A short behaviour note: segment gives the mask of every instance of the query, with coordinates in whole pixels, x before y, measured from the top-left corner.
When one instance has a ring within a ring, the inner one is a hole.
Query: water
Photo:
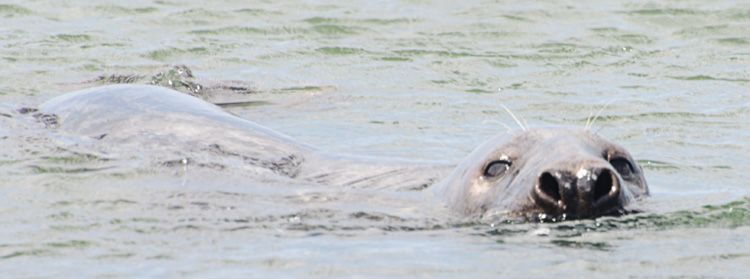
[[[175,65],[187,65],[201,82],[236,81],[253,84],[252,105],[228,110],[330,153],[399,158],[455,163],[484,140],[514,124],[499,104],[505,105],[531,125],[585,125],[589,116],[603,110],[595,125],[602,135],[624,145],[641,162],[654,195],[643,205],[646,213],[626,217],[550,224],[480,224],[453,215],[436,202],[416,193],[373,189],[347,190],[254,176],[238,170],[215,170],[190,166],[152,169],[127,158],[103,158],[64,149],[36,123],[2,117],[0,164],[0,225],[0,269],[15,276],[175,276],[434,277],[651,276],[741,277],[750,270],[750,199],[749,175],[750,109],[750,4],[733,1],[608,1],[504,2],[351,1],[343,2],[216,1],[208,6],[201,1],[5,1],[0,6],[0,113],[17,106],[33,106],[67,91],[93,86],[97,76],[115,74],[151,75]]]

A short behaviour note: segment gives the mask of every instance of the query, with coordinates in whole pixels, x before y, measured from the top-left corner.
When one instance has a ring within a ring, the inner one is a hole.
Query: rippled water
[[[558,275],[743,277],[750,269],[750,185],[750,124],[750,4],[734,1],[571,1],[524,3],[497,1],[410,1],[287,2],[273,1],[129,1],[7,1],[0,4],[0,114],[21,106],[33,106],[68,91],[93,86],[99,76],[126,75],[150,76],[176,65],[187,65],[200,82],[253,84],[253,93],[240,96],[254,105],[227,109],[327,152],[454,163],[489,137],[515,124],[500,105],[505,105],[532,125],[584,125],[590,116],[602,110],[596,124],[599,133],[626,146],[645,168],[653,195],[643,206],[646,213],[618,218],[548,224],[482,224],[455,216],[436,202],[417,193],[372,189],[349,190],[255,177],[238,171],[185,167],[149,169],[125,158],[106,158],[67,149],[34,122],[0,116],[0,225],[0,265],[7,275],[24,276],[277,276],[467,277],[473,276],[537,277]]]

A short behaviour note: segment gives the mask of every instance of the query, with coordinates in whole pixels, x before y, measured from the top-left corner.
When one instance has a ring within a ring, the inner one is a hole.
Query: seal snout
[[[548,170],[541,173],[532,192],[532,197],[535,203],[547,214],[562,215],[571,219],[593,217],[607,214],[621,207],[620,200],[620,182],[614,171],[606,167],[596,167],[594,168],[581,168],[575,173],[565,170]]]

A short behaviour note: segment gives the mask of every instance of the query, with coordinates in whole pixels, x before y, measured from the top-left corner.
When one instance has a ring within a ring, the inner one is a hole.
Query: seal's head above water
[[[648,188],[641,168],[625,149],[587,130],[578,128],[540,128],[499,135],[477,148],[438,186],[437,190],[454,209],[469,215],[488,217],[499,214],[523,217],[529,219],[571,219],[590,218],[606,215],[619,215],[627,212],[626,206],[641,197],[648,195]]]

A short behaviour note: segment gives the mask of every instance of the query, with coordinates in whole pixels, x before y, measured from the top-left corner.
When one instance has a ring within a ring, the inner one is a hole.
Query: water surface
[[[282,2],[268,1],[140,1],[13,1],[0,4],[0,112],[40,103],[65,92],[94,85],[99,76],[116,74],[149,76],[177,65],[187,65],[201,82],[237,81],[252,84],[255,93],[246,96],[257,105],[232,107],[228,110],[330,153],[399,158],[454,164],[481,142],[515,124],[500,104],[505,105],[532,126],[559,125],[581,126],[601,110],[595,124],[599,134],[625,145],[644,167],[653,195],[644,205],[645,213],[628,217],[546,224],[486,224],[463,219],[418,193],[370,189],[349,190],[255,177],[236,169],[219,171],[191,166],[149,169],[128,158],[99,156],[70,148],[35,123],[0,116],[0,214],[0,267],[13,276],[195,276],[398,277],[436,277],[649,276],[744,277],[750,267],[750,185],[750,124],[750,5],[736,1],[544,1],[536,3],[509,1],[461,1],[454,3],[415,1]]]

